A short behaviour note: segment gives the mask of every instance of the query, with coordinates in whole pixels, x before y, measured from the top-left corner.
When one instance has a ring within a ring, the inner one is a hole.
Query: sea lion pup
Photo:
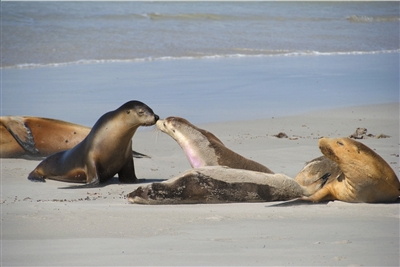
[[[2,116],[0,119],[0,158],[15,158],[38,159],[43,158],[55,153],[73,148],[85,138],[89,133],[91,128],[81,125],[55,119],[25,116]],[[133,151],[133,157],[140,158],[149,156]]]
[[[94,185],[107,180],[111,178],[118,173],[119,181],[125,183],[134,183],[137,179],[135,174],[132,153],[132,138],[139,126],[147,126],[154,125],[159,117],[153,113],[152,109],[143,103],[136,101],[130,101],[113,111],[107,113],[100,117],[86,138],[80,143],[72,149],[54,154],[44,160],[29,174],[28,179],[43,182],[47,179],[60,180],[58,181],[83,183]]]
[[[207,203],[248,202],[282,201],[294,199],[303,196],[308,196],[312,194],[307,188],[301,186],[291,178],[283,174],[272,174],[238,169],[234,169],[223,166],[207,166],[186,171],[183,175],[168,180],[160,183],[153,183],[145,187],[140,187],[127,195],[129,203],[148,204],[184,204]]]
[[[165,119],[157,121],[156,125],[158,129],[172,137],[181,147],[186,155],[192,167],[197,168],[207,166],[225,166],[236,169],[240,169],[256,171],[268,173],[273,173],[270,169],[252,160],[246,158],[236,153],[229,149],[213,134],[205,130],[198,128],[185,119],[178,117],[169,117]]]
[[[335,139],[325,138],[319,139],[319,147],[321,151],[326,157],[335,162],[343,173],[343,175],[339,175],[334,179],[327,183],[319,190],[314,194],[309,197],[303,197],[302,199],[316,202],[323,201],[337,200],[349,202],[384,203],[397,201],[400,193],[400,183],[393,169],[376,153],[365,145],[349,138],[339,138]]]

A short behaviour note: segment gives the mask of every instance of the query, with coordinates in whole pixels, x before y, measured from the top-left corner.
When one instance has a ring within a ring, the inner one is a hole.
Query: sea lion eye
[[[345,145],[342,143],[343,142],[337,141],[337,144],[341,146]]]
[[[138,110],[138,115],[141,116],[145,115],[144,114],[144,111],[140,110],[139,112]]]

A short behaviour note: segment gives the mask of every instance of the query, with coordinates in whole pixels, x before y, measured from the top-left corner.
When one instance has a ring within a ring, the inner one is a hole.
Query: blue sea
[[[399,2],[373,2],[0,2],[2,27],[1,36],[1,115],[27,115],[57,118],[91,126],[103,114],[133,99],[143,101],[162,117],[181,116],[195,123],[232,120],[243,120],[282,116],[339,107],[399,101],[399,43],[400,21]]]
[[[374,53],[399,52],[399,26],[400,18],[398,2],[382,2],[377,2],[1,2],[2,39],[2,50],[1,63],[3,68],[16,67],[58,66],[68,64],[187,59],[276,56]]]

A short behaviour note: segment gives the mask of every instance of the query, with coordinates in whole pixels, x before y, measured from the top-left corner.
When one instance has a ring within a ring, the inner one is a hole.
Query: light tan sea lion
[[[207,203],[251,202],[280,201],[289,200],[313,194],[306,188],[301,186],[293,179],[283,174],[271,174],[246,170],[229,168],[222,166],[210,166],[188,170],[182,175],[160,183],[153,183],[145,187],[140,187],[128,194],[127,198],[130,203],[146,204],[184,204]]]
[[[90,128],[84,126],[63,121],[45,118],[22,116],[4,116],[0,118],[0,158],[39,158],[48,156],[54,153],[70,149],[82,141],[90,132]]]
[[[68,182],[87,183],[85,184],[95,185],[111,178],[118,173],[120,182],[127,183],[131,183],[136,182],[136,178],[132,156],[132,138],[139,126],[147,126],[154,125],[159,117],[153,113],[152,109],[143,103],[136,101],[130,101],[113,111],[107,113],[100,117],[86,138],[80,143],[72,149],[54,154],[44,160],[29,174],[28,179],[35,181],[45,181],[45,179],[50,179]]]
[[[269,173],[273,173],[270,169],[252,160],[246,158],[236,153],[229,149],[213,134],[197,127],[192,124],[185,119],[178,117],[169,117],[163,120],[159,120],[156,124],[157,128],[170,136],[180,145],[187,157],[192,167],[197,168],[207,166],[226,166],[231,168],[249,170]]]
[[[45,118],[26,116],[2,116],[0,119],[0,158],[14,158],[37,159],[46,157],[58,152],[70,149],[80,143],[89,133],[91,128],[81,125],[60,120]],[[149,156],[133,151],[133,157],[138,158],[149,157]]]
[[[309,197],[303,197],[302,199],[316,202],[323,201],[338,200],[348,202],[383,203],[394,202],[398,200],[400,193],[400,183],[393,169],[376,153],[365,145],[349,138],[339,138],[335,139],[325,138],[319,139],[319,148],[324,155],[338,165],[343,174],[337,176],[333,179],[329,181],[319,190],[314,194]]]

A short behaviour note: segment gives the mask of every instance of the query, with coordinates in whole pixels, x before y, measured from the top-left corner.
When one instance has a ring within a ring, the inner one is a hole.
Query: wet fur
[[[94,185],[106,181],[111,178],[117,173],[121,183],[133,183],[137,181],[135,173],[132,155],[132,138],[139,126],[146,126],[154,124],[158,118],[149,107],[138,101],[131,101],[126,103],[119,108],[103,115],[96,123],[86,138],[72,149],[56,153],[48,157],[44,160],[29,174],[28,179],[32,181],[45,181],[45,179],[50,179],[67,182],[73,182],[84,183]]]

